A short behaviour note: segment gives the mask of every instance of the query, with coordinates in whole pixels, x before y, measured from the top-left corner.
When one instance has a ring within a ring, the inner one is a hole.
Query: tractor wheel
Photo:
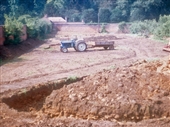
[[[60,50],[61,52],[66,53],[68,52],[68,49],[64,47],[61,47]]]
[[[106,47],[102,47],[106,50],[109,48],[105,46]]]
[[[110,45],[112,46],[109,46],[109,50],[113,50],[114,49],[114,45]]]
[[[73,47],[75,51],[77,51],[76,47],[75,46]]]
[[[86,51],[87,47],[86,43],[82,41],[81,42],[77,42],[76,45],[76,51],[77,51],[81,52]]]

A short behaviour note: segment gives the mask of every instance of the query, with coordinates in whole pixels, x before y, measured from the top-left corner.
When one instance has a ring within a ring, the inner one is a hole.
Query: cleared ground
[[[69,49],[69,53],[61,53],[58,37],[47,40],[47,42],[39,46],[5,64],[0,67],[1,73],[1,80],[0,84],[1,100],[0,124],[5,127],[12,126],[76,126],[121,126],[125,125],[130,126],[153,126],[157,125],[162,126],[166,126],[170,125],[169,112],[169,90],[170,80],[169,53],[162,51],[163,43],[147,38],[132,35],[114,34],[117,38],[115,41],[115,50],[105,50],[101,48],[95,48],[89,49],[85,52],[76,52],[72,49]],[[153,61],[161,59],[161,61],[155,62]],[[76,83],[70,85],[71,81]],[[162,97],[154,97],[158,95]]]

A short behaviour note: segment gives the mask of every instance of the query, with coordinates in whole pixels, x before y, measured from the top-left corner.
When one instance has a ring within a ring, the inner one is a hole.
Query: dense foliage
[[[25,24],[27,25],[28,33],[29,37],[40,37],[38,38],[44,37],[45,34],[49,32],[51,28],[51,24],[46,21],[39,19],[46,14],[49,16],[56,16],[56,17],[60,16],[66,19],[70,22],[78,22],[83,21],[86,23],[103,23],[101,32],[106,32],[104,23],[120,23],[119,27],[122,31],[127,32],[127,30],[133,33],[142,34],[140,35],[147,34],[153,34],[160,38],[170,37],[170,17],[167,15],[170,15],[170,2],[167,0],[0,0],[0,24],[5,24],[5,35],[8,39],[13,34],[14,40],[11,41],[13,42],[7,41],[14,44],[19,42],[19,37],[21,33],[21,27]],[[132,22],[129,24],[125,23],[127,22]]]
[[[5,19],[4,18],[4,14],[9,14],[13,16],[17,16],[17,17],[21,15],[28,14],[32,16],[38,16],[40,17],[44,15],[44,14],[48,14],[50,16],[61,16],[68,19],[68,21],[81,21],[83,20],[89,22],[97,22],[96,17],[100,17],[98,19],[99,21],[104,23],[105,22],[109,23],[110,22],[135,21],[139,21],[147,19],[154,19],[158,20],[160,15],[169,15],[170,13],[170,2],[167,0],[1,0],[0,5],[0,24],[3,24]],[[91,12],[92,10],[92,15],[87,16],[87,13]],[[92,19],[88,19],[89,16]]]
[[[27,27],[27,31],[28,37],[35,38],[43,39],[47,34],[51,32],[52,28],[52,23],[45,18],[41,18],[41,19],[34,17],[36,18],[33,18],[29,15],[23,15],[18,17],[17,19],[13,16],[11,16],[5,15],[5,39],[6,37],[4,44],[7,45],[16,45],[20,43],[21,42],[20,40],[22,33],[23,26],[26,25]]]
[[[5,40],[5,44],[18,44],[20,41],[20,37],[23,25],[22,23],[18,21],[15,17],[8,17],[6,14],[5,16],[5,20],[6,18],[5,23],[5,35],[6,39]]]
[[[119,23],[119,30],[122,32],[127,33],[127,32],[129,33],[136,34],[147,37],[150,35],[154,35],[156,37],[154,38],[161,39],[167,39],[165,38],[170,37],[170,14],[169,16],[163,15],[165,16],[160,16],[158,20],[159,21],[154,20],[150,20],[138,21],[127,23],[128,22],[123,22]]]

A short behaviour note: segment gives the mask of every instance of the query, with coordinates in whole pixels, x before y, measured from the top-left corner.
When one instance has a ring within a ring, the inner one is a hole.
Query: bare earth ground
[[[163,127],[170,126],[170,94],[170,68],[169,53],[161,50],[164,44],[151,39],[136,36],[120,34],[114,34],[118,39],[115,40],[115,50],[104,50],[101,48],[97,48],[89,49],[85,52],[76,52],[72,49],[69,49],[69,53],[61,53],[60,51],[58,38],[49,39],[47,42],[16,58],[0,67],[1,76],[0,83],[0,124],[3,127],[28,127],[36,126],[35,127],[53,127],[79,126],[90,127],[135,126],[146,126],[150,127],[154,126]],[[71,82],[76,82],[72,84]]]

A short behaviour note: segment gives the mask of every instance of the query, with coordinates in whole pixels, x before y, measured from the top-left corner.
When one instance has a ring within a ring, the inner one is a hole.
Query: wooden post
[[[27,26],[25,24],[22,29],[22,32],[20,37],[21,41],[21,42],[26,40],[27,38]]]
[[[5,40],[4,35],[4,30],[3,26],[0,26],[0,45],[3,45]]]

